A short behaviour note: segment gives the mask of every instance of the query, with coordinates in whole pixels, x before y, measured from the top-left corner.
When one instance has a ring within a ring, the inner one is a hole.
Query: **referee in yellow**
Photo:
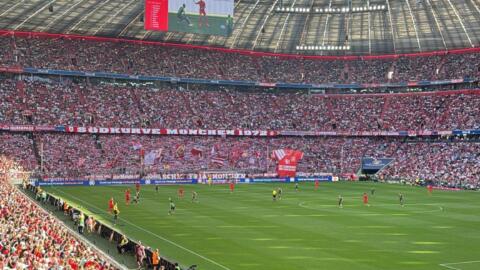
[[[113,209],[113,213],[114,217],[113,216],[114,222],[113,222],[114,224],[112,225],[116,225],[118,218],[118,216],[120,212],[118,208],[117,202],[116,204],[115,202]]]

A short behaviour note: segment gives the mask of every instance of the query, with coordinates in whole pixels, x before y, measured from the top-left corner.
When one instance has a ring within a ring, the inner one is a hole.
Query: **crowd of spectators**
[[[352,61],[330,60],[295,59],[269,56],[259,56],[235,53],[227,53],[214,50],[181,48],[168,46],[143,45],[126,42],[102,42],[76,39],[58,38],[54,39],[33,37],[29,38],[5,36],[0,38],[0,65],[73,70],[119,72],[119,73],[216,79],[247,80],[269,82],[346,83],[368,83],[428,80],[437,79],[460,79],[464,77],[479,77],[480,53],[464,54],[451,54],[423,57],[402,57],[379,60],[356,60]]]
[[[11,133],[0,133],[0,156],[4,156],[1,162],[3,169],[7,168],[7,164],[11,168],[20,171],[24,168],[28,170],[33,170],[38,169],[37,165],[38,163],[35,157],[32,137],[27,135]],[[4,157],[11,157],[8,161],[10,163],[6,163],[7,161]]]
[[[74,177],[85,177],[93,175],[102,175],[108,178],[114,175],[124,174],[137,175],[148,175],[164,173],[185,173],[212,170],[235,171],[253,174],[258,173],[275,173],[277,164],[271,157],[272,152],[277,149],[289,148],[304,151],[304,156],[297,168],[298,172],[315,173],[333,173],[337,175],[355,174],[359,169],[363,157],[394,158],[394,162],[380,174],[389,179],[397,179],[414,180],[418,178],[439,182],[444,181],[456,184],[479,184],[480,169],[477,165],[480,161],[480,142],[464,139],[408,140],[402,138],[366,137],[361,138],[345,137],[281,137],[271,138],[166,136],[162,137],[135,135],[109,135],[37,134],[37,144],[43,143],[45,177],[53,178]],[[10,153],[14,160],[21,160],[16,153]],[[153,159],[147,160],[147,155],[154,155]],[[27,135],[17,135],[18,140],[25,140],[20,137]]]
[[[480,129],[480,96],[478,91],[464,91],[398,94],[352,95],[325,95],[246,92],[223,89],[209,90],[175,88],[167,85],[161,85],[162,90],[152,86],[122,86],[111,84],[92,84],[74,83],[68,80],[60,82],[44,80],[17,80],[7,79],[0,82],[0,124],[71,125],[85,126],[175,128],[235,128],[283,130],[348,131],[374,131]],[[470,161],[479,161],[474,154],[479,145],[469,142],[459,149],[459,143],[432,144],[428,143],[407,144],[395,139],[379,138],[313,138],[287,137],[265,138],[241,138],[166,136],[160,137],[146,136],[74,135],[51,133],[37,133],[17,134],[5,132],[0,135],[2,153],[11,157],[25,168],[38,171],[42,169],[49,177],[84,176],[90,174],[127,173],[189,172],[208,169],[240,170],[247,172],[275,172],[275,162],[268,157],[274,149],[291,148],[304,151],[305,157],[299,166],[299,171],[313,172],[353,173],[358,170],[362,156],[386,156],[396,158],[395,166],[386,171],[392,177],[416,178],[420,175],[424,178],[451,180],[471,179],[478,176],[478,172]],[[154,164],[141,167],[140,150],[145,156],[154,150],[157,157]],[[44,167],[40,169],[40,151]],[[458,150],[469,157],[458,156]]]
[[[480,91],[433,92],[425,93],[358,95],[329,95],[246,92],[224,89],[209,90],[176,88],[170,85],[150,86],[122,86],[110,84],[95,85],[91,84],[75,83],[65,80],[61,82],[17,81],[8,79],[0,81],[0,123],[15,124],[64,125],[118,127],[187,128],[221,129],[226,128],[233,129],[238,128],[268,130],[364,131],[435,130],[466,129],[480,128]]]
[[[106,259],[80,241],[49,213],[44,211],[5,179],[7,175],[23,176],[22,171],[36,171],[49,178],[78,177],[93,175],[180,173],[217,170],[251,173],[274,173],[277,163],[270,157],[273,150],[287,148],[303,151],[304,155],[298,166],[298,172],[344,175],[356,173],[360,167],[362,157],[393,158],[393,163],[379,173],[380,178],[410,180],[420,179],[455,186],[480,186],[480,144],[477,140],[444,138],[407,140],[403,138],[369,137],[276,137],[272,138],[232,137],[89,135],[50,133],[19,133],[1,132],[0,137],[0,269],[114,269]],[[372,95],[326,95],[244,92],[225,89],[185,89],[180,86],[122,86],[111,84],[80,83],[65,79],[60,82],[44,79],[0,80],[0,124],[64,125],[122,127],[233,129],[347,131],[371,131],[480,129],[480,95],[475,91]],[[480,54],[449,54],[430,57],[400,57],[395,59],[356,61],[289,59],[158,46],[62,39],[4,37],[0,37],[0,65],[90,71],[103,71],[133,74],[272,82],[345,83],[357,82],[366,83],[407,81],[429,79],[454,79],[480,76]],[[88,232],[93,229],[88,218],[85,222]],[[137,255],[144,259],[144,250],[137,249]],[[39,191],[39,200],[45,200],[45,194]],[[79,233],[85,232],[83,226],[79,226]]]
[[[428,180],[440,184],[445,184],[451,187],[457,187],[480,188],[480,169],[478,165],[480,161],[480,142],[460,141],[453,142],[446,140],[440,140],[435,142],[408,142],[391,145],[391,151],[390,156],[395,158],[393,163],[379,174],[387,179],[404,179],[412,181],[416,179]]]
[[[92,249],[79,240],[63,225],[50,214],[34,203],[15,187],[6,180],[6,171],[16,166],[14,162],[5,156],[0,156],[0,269],[36,269],[40,270],[55,269],[96,269],[107,270],[116,269],[104,258],[99,255],[98,251]]]
[[[327,95],[260,92],[192,86],[188,90],[182,85],[129,86],[110,83],[78,82],[68,78],[56,82],[53,78],[24,78],[0,80],[0,124],[70,125],[85,126],[172,128],[346,131],[352,132],[373,131],[480,129],[480,96],[477,91],[357,95]],[[463,181],[460,172],[466,180],[478,176],[478,171],[469,163],[479,160],[475,153],[478,145],[470,142],[434,144],[428,142],[406,143],[396,139],[378,138],[297,138],[287,137],[269,138],[169,137],[43,134],[19,134],[2,133],[1,138],[2,152],[12,157],[24,167],[33,170],[43,169],[47,175],[59,177],[97,173],[138,171],[141,166],[140,149],[144,155],[156,150],[158,160],[142,169],[152,173],[168,171],[192,171],[215,168],[244,170],[248,172],[273,171],[275,166],[268,153],[278,148],[295,148],[305,152],[305,157],[298,167],[300,171],[316,171],[340,173],[351,173],[357,171],[362,156],[388,156],[396,158],[396,165],[383,172],[392,177],[414,178],[419,177]],[[0,36],[0,65],[90,71],[102,71],[138,74],[215,79],[322,83],[333,82],[349,83],[354,82],[371,83],[434,79],[451,79],[479,76],[480,53],[448,54],[426,57],[402,57],[386,59],[352,61],[297,59],[223,52],[210,50],[136,44],[127,42],[102,42],[62,38],[54,39]],[[42,149],[43,168],[39,164],[39,145]]]

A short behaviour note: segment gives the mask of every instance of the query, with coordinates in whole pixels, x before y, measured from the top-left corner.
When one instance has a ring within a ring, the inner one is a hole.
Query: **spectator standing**
[[[136,247],[135,254],[138,267],[138,269],[141,269],[142,265],[143,267],[143,262],[145,258],[145,248],[142,244],[141,241],[139,241]]]

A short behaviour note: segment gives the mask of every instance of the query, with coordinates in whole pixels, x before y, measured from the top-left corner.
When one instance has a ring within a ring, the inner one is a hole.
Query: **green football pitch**
[[[153,186],[141,186],[141,202],[137,205],[126,206],[124,202],[124,186],[96,187],[51,187],[46,190],[61,197],[108,222],[113,219],[107,212],[108,199],[112,196],[119,201],[120,221],[116,228],[133,239],[141,240],[147,246],[159,248],[162,255],[185,266],[197,264],[199,270],[246,270],[257,269],[280,270],[303,269],[355,270],[418,269],[445,269],[467,270],[480,269],[480,194],[476,192],[434,191],[431,197],[424,188],[386,184],[340,182],[336,183],[322,183],[316,192],[312,183],[300,183],[299,192],[294,191],[294,184],[257,184],[237,185],[234,193],[230,193],[227,186],[185,185],[185,198],[177,199],[177,186],[160,186],[158,194]],[[272,199],[272,190],[277,187],[283,187],[283,198],[275,203]],[[174,199],[178,210],[172,215],[168,216],[169,196]],[[192,203],[189,198],[193,189],[199,193],[199,203]],[[367,192],[370,196],[370,206],[363,206],[362,193]],[[339,193],[345,198],[342,210],[336,206]],[[400,207],[398,195],[401,191],[405,196],[405,207]],[[371,190],[375,188],[375,195],[370,195]]]

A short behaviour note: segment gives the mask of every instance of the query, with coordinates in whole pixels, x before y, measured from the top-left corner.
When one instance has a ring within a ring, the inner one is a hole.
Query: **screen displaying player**
[[[145,5],[145,30],[151,30],[181,32],[190,32],[202,34],[230,36],[233,31],[234,25],[234,0],[146,0]]]

